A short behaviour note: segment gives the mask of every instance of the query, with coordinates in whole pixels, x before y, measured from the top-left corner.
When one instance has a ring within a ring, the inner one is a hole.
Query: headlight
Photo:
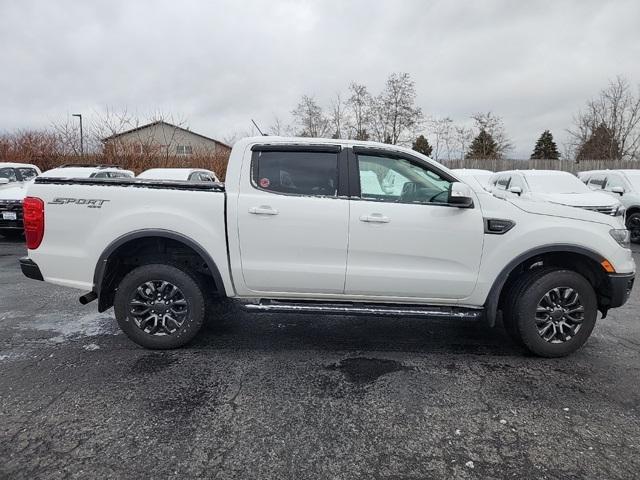
[[[618,243],[624,248],[630,248],[630,232],[626,229],[613,229],[609,231],[609,232],[613,239]]]
[[[626,209],[623,205],[619,205],[616,210],[614,215],[617,216],[624,216]]]

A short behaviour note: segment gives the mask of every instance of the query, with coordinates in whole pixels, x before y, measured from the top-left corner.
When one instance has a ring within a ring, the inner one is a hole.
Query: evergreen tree
[[[612,132],[605,124],[600,124],[591,134],[589,138],[578,148],[578,152],[576,158],[577,161],[584,160],[613,160],[621,158],[620,149],[618,143],[614,137]]]
[[[465,156],[468,159],[497,159],[502,157],[498,150],[498,146],[492,135],[482,128],[471,144],[469,150]]]
[[[413,143],[412,148],[413,150],[423,154],[423,155],[430,156],[433,149],[424,135],[419,135]]]
[[[550,131],[546,129],[541,135],[534,146],[534,150],[530,157],[532,159],[552,159],[556,160],[559,159],[560,155],[557,149],[557,146]]]

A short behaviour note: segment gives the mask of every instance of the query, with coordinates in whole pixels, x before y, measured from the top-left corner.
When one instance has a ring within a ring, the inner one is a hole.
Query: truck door
[[[351,200],[349,246],[345,294],[373,297],[410,297],[421,300],[462,299],[473,293],[477,280],[483,246],[484,226],[482,213],[477,202],[474,208],[458,208],[447,205],[448,193],[452,180],[425,162],[411,157],[354,147],[350,170],[361,182],[352,187],[351,194],[360,198]],[[371,172],[379,179],[379,183],[373,182]]]
[[[242,273],[246,288],[252,292],[342,294],[344,289],[348,235],[349,202],[345,195],[340,195],[340,189],[346,189],[346,154],[341,153],[341,147],[332,145],[304,146],[253,146],[250,166],[243,173],[238,200],[238,230]]]

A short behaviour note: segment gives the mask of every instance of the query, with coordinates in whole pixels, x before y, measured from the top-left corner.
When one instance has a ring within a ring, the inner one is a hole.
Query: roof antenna
[[[251,121],[258,131],[262,136],[269,136],[265,134],[264,134],[253,119],[251,119]]]

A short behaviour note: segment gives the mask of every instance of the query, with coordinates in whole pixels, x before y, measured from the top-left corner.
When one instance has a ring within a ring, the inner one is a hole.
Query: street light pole
[[[84,157],[83,144],[83,131],[82,114],[72,114],[72,116],[77,117],[79,118],[80,126],[80,149],[81,157]]]

